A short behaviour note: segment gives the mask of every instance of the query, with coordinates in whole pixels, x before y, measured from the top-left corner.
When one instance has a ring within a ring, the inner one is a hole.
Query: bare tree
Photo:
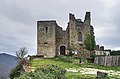
[[[28,52],[26,48],[24,47],[22,48],[19,49],[21,50],[16,51],[16,55],[18,60],[18,63],[16,67],[11,71],[10,75],[10,79],[15,79],[13,78],[18,77],[26,71],[24,70],[23,66],[26,62],[25,56]]]
[[[25,56],[28,52],[26,48],[24,47],[22,48],[19,49],[21,50],[16,51],[16,55],[19,60],[19,63],[21,60],[21,62],[25,60]]]

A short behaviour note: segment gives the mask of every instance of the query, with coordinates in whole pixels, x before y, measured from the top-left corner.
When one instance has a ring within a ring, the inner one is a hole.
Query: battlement
[[[90,20],[90,12],[86,12],[85,19],[86,20]]]
[[[39,22],[56,22],[56,20],[43,20],[41,21],[36,21]]]
[[[69,14],[69,20],[75,20],[75,18],[74,14],[70,13]]]
[[[57,25],[56,21],[54,20],[47,20],[43,21],[37,21],[37,25],[39,26],[40,25]]]
[[[42,21],[37,21],[37,23],[56,23],[56,20],[44,20]]]

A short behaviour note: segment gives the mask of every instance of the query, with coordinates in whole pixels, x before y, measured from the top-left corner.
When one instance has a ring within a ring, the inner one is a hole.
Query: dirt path
[[[69,72],[80,72],[82,74],[92,74],[96,75],[97,73],[97,71],[105,72],[108,73],[109,76],[118,76],[120,79],[120,71],[107,70],[104,70],[92,68],[83,68],[77,69],[69,68],[71,69],[66,69],[68,73]]]

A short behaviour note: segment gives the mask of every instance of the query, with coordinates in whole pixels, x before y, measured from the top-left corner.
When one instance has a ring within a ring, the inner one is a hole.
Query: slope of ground
[[[119,76],[120,72],[120,68],[118,67],[106,67],[93,64],[89,63],[88,62],[87,64],[85,59],[82,59],[82,63],[80,65],[79,63],[79,59],[68,57],[56,57],[58,58],[44,59],[35,59],[31,61],[30,65],[35,68],[39,67],[40,65],[49,64],[57,65],[58,66],[66,69],[67,71],[66,75],[67,79],[82,79],[80,78],[85,79],[85,78],[88,79],[95,79],[97,72],[98,71],[107,72],[109,77],[109,78],[113,79],[111,78],[116,79],[120,79],[120,74]]]

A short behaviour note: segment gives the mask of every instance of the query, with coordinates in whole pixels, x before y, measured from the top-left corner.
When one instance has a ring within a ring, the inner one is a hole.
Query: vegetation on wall
[[[111,50],[110,55],[117,56],[115,55],[120,55],[120,50],[116,51],[112,51]]]
[[[84,42],[85,45],[87,50],[94,50],[95,48],[95,38],[93,34],[87,34],[85,39]]]

